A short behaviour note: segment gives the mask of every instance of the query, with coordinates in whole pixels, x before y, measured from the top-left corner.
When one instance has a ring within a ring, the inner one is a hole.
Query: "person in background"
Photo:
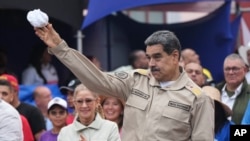
[[[0,99],[1,99],[10,104],[12,103],[15,93],[15,91],[12,86],[12,85],[8,80],[3,73],[3,76],[0,76]],[[34,141],[34,138],[32,133],[31,128],[27,120],[24,116],[20,114],[21,119],[22,123],[23,137],[23,141]]]
[[[166,30],[157,31],[152,34],[145,40],[146,50],[146,55],[149,61],[149,70],[138,69],[131,71],[116,72],[112,73],[103,72],[98,69],[82,54],[74,49],[70,48],[55,30],[51,23],[41,28],[34,28],[36,35],[47,44],[50,53],[53,54],[74,73],[74,75],[92,91],[98,93],[121,98],[122,100],[126,101],[124,121],[121,137],[123,141],[146,141],[159,140],[163,141],[172,140],[193,140],[212,141],[214,138],[214,124],[210,124],[214,122],[214,102],[191,80],[183,69],[179,64],[181,53],[181,47],[180,42],[173,32]],[[82,99],[82,104],[86,105]]]
[[[45,132],[41,135],[40,141],[57,141],[57,137],[59,133],[62,128],[62,127],[66,126],[67,110],[67,102],[63,99],[59,97],[56,97],[49,101],[49,102],[47,106],[48,117],[52,123],[53,125],[52,129]]]
[[[229,54],[224,60],[223,68],[224,76],[225,81],[221,82],[216,85],[216,88],[219,89],[222,95],[222,102],[228,106],[233,112],[232,116],[228,118],[230,119],[236,124],[241,124],[243,116],[246,110],[248,103],[250,99],[250,87],[247,82],[245,78],[245,75],[247,71],[247,69],[243,60],[238,54],[234,53],[233,54]]]
[[[198,86],[203,87],[205,84],[206,86],[206,79],[202,71],[202,66],[200,64],[192,62],[191,62],[187,64],[186,64],[184,68],[188,75]]]
[[[3,141],[23,141],[23,137],[22,122],[19,114],[14,107],[10,105],[0,98],[0,140]]]
[[[247,46],[241,46],[238,48],[238,52],[240,56],[241,56],[245,63],[247,68],[248,68],[248,70],[245,76],[248,83],[249,85],[250,83],[250,44]]]
[[[129,56],[129,65],[125,66],[121,66],[117,68],[114,70],[112,71],[115,72],[122,71],[126,71],[136,69],[148,69],[148,57],[147,59],[145,51],[141,50],[135,50],[131,52]]]
[[[68,108],[68,114],[69,112],[67,119],[67,124],[69,124],[73,122],[75,115],[75,111],[73,97],[75,88],[80,84],[82,83],[77,79],[74,79],[70,81],[67,86],[62,86],[61,85],[60,90],[63,95],[66,95],[67,102]]]
[[[121,135],[121,131],[123,124],[124,108],[124,102],[122,100],[115,97],[113,97],[101,96],[101,105],[103,109],[105,119],[118,123],[117,124]]]
[[[58,136],[58,141],[70,141],[74,140],[75,141],[80,140],[82,135],[87,141],[97,140],[97,141],[101,140],[112,141],[120,141],[120,135],[119,137],[118,127],[115,123],[108,120],[103,119],[99,114],[97,111],[97,109],[100,103],[99,102],[98,95],[95,93],[91,91],[82,84],[81,84],[76,87],[76,88],[74,92],[74,101],[75,109],[77,113],[76,117],[73,122],[73,123],[62,128]]]
[[[48,117],[47,112],[47,106],[49,102],[52,98],[52,93],[51,91],[47,86],[43,85],[42,86],[38,86],[34,89],[33,94],[34,100],[37,107],[42,113],[43,116],[46,124],[46,130],[48,130],[52,129],[53,126],[51,122]]]
[[[12,92],[14,93],[12,103],[11,101],[11,105],[17,109],[17,111],[27,119],[31,128],[34,139],[37,141],[39,140],[40,136],[46,129],[45,122],[42,114],[38,108],[34,106],[20,101],[18,96],[19,90],[19,86],[17,78],[13,75],[8,74],[4,74],[0,76],[0,78],[8,81],[12,86],[14,91]]]
[[[214,100],[215,106],[215,127],[214,131],[215,135],[215,141],[230,141],[230,125],[234,125],[234,123],[226,118],[232,115],[232,111],[231,110],[228,106],[221,102],[221,95],[219,90],[212,86],[205,86],[201,88],[208,96]]]
[[[195,52],[196,51],[190,48],[186,48],[184,49],[183,49],[181,53],[184,64],[184,66],[189,63],[192,62],[196,63],[201,65],[200,59],[198,54]],[[213,81],[213,77],[211,73],[208,69],[203,67],[203,70],[202,71],[204,75],[207,78],[205,79],[207,84],[211,84],[215,83]]]
[[[90,55],[86,55],[86,56],[95,66],[101,70],[102,70],[101,64],[99,60],[96,56]]]
[[[0,75],[3,74],[14,74],[14,72],[8,68],[7,64],[8,64],[7,52],[5,50],[1,49],[0,50]]]
[[[51,55],[48,53],[44,44],[39,43],[34,45],[36,46],[32,48],[32,50],[30,59],[30,63],[28,67],[22,72],[22,84],[25,85],[34,85],[53,84],[58,84],[58,82],[59,80],[57,71],[53,64],[51,62]]]

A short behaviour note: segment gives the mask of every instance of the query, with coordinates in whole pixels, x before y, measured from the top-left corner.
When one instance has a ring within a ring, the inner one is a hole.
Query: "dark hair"
[[[179,56],[179,60],[181,56],[181,45],[178,38],[176,36],[173,32],[166,30],[159,30],[161,31],[157,31],[152,34],[146,39],[144,43],[145,43],[146,46],[150,46],[158,44],[161,44],[163,46],[163,50],[168,54],[170,55],[174,50],[178,50],[178,51],[180,55]]]
[[[87,58],[92,62],[96,57],[93,55],[86,55]]]
[[[132,51],[129,55],[129,59],[128,57],[129,61],[128,59],[130,65],[131,64],[134,68],[135,66],[134,65],[135,61],[139,58],[138,57],[137,53],[143,50],[136,50]]]
[[[63,107],[62,106],[58,104],[55,104],[47,110],[47,114],[49,114],[49,112],[57,107],[59,107],[64,110],[65,110],[68,115],[68,110]]]
[[[42,73],[41,69],[41,65],[42,65],[41,61],[43,54],[46,49],[46,48],[45,44],[39,42],[39,43],[34,44],[34,47],[33,45],[30,57],[30,63],[33,67],[34,66],[35,69],[39,76],[44,80],[44,84],[48,83],[47,82],[47,81]]]
[[[223,127],[227,120],[227,116],[226,112],[220,102],[219,102],[215,100],[214,99],[215,107],[215,126],[214,130],[215,134]]]
[[[13,88],[10,82],[6,80],[2,79],[0,79],[0,86],[6,86],[10,88],[12,91],[13,89]]]

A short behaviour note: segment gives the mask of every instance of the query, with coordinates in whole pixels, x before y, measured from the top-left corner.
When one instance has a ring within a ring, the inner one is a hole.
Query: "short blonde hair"
[[[98,103],[96,108],[96,112],[99,113],[102,118],[104,118],[104,113],[102,107],[100,103],[100,98],[98,94],[88,89],[85,85],[81,84],[79,84],[75,89],[75,90],[73,95],[74,99],[79,91],[84,91],[85,90],[90,91],[93,96],[97,99],[97,103]]]
[[[87,88],[84,84],[80,83],[82,84],[77,85],[77,86],[74,91],[73,97],[75,98],[77,94],[79,91],[83,91],[86,90],[91,92],[95,98],[98,97],[97,93],[93,92]]]

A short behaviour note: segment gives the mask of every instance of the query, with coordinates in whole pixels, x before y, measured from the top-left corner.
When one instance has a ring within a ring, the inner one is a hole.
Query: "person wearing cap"
[[[214,100],[215,106],[215,127],[214,131],[215,135],[215,140],[218,141],[230,141],[230,125],[234,125],[234,123],[232,121],[228,120],[228,117],[232,115],[232,111],[231,110],[228,106],[221,102],[221,95],[219,90],[212,86],[206,86],[202,87],[202,89],[208,96]]]
[[[101,105],[103,109],[105,119],[112,121],[116,123],[117,123],[120,133],[121,135],[121,130],[123,125],[124,109],[124,101],[118,98],[114,97],[105,96],[101,96]]]
[[[13,97],[11,102],[10,102],[12,106],[16,108],[19,113],[25,117],[28,121],[32,131],[33,137],[36,140],[34,141],[38,141],[40,137],[40,136],[46,129],[45,122],[43,116],[41,112],[38,108],[34,106],[20,101],[18,95],[19,90],[19,86],[17,78],[13,75],[8,74],[4,74],[0,76],[0,80],[8,81],[9,85],[10,83],[13,90]]]
[[[53,125],[52,129],[47,131],[42,134],[40,140],[38,141],[57,141],[57,137],[61,129],[65,126],[66,126],[66,120],[68,112],[67,109],[67,102],[63,99],[59,97],[55,97],[50,101],[49,102],[47,106],[47,111],[48,117],[52,123]]]
[[[60,92],[64,95],[66,96],[68,107],[68,114],[69,112],[67,119],[67,124],[69,124],[73,122],[75,114],[73,99],[74,89],[75,91],[76,86],[80,84],[81,83],[78,79],[74,79],[70,81],[67,85],[68,86],[61,86],[60,88]]]
[[[103,140],[108,141],[120,141],[120,138],[117,124],[111,121],[103,119],[97,109],[100,103],[99,104],[100,101],[98,95],[90,90],[82,84],[81,84],[76,87],[76,88],[74,92],[74,101],[75,109],[77,114],[75,119],[74,119],[73,123],[62,128],[58,136],[58,141],[76,141],[83,140],[81,136],[82,136],[88,141],[92,141],[94,140],[99,141]]]

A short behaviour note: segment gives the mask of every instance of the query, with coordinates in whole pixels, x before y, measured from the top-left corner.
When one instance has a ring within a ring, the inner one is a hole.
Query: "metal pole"
[[[82,30],[78,30],[77,33],[76,37],[77,39],[77,50],[81,52],[81,54],[83,50],[82,49],[82,40],[84,37],[84,36],[81,31]]]

